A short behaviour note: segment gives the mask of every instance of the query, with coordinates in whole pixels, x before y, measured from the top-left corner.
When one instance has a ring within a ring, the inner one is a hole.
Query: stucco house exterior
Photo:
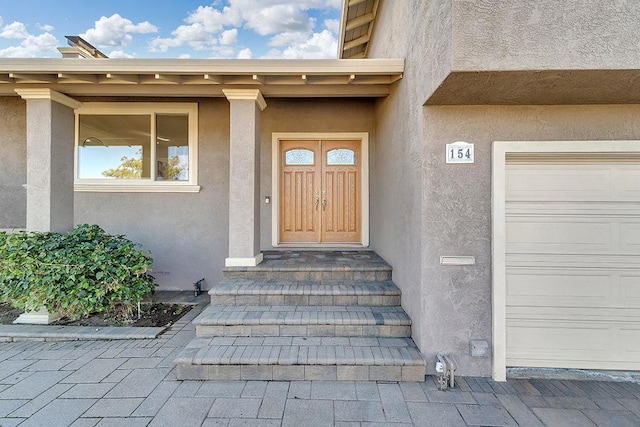
[[[411,319],[411,336],[432,373],[437,352],[454,356],[459,374],[505,379],[508,367],[639,370],[640,366],[640,20],[640,2],[585,1],[581,2],[481,0],[396,1],[344,0],[339,60],[173,60],[96,58],[88,46],[75,46],[62,53],[83,58],[0,60],[0,229],[65,230],[79,223],[97,223],[110,232],[125,234],[153,251],[155,274],[161,289],[188,289],[203,276],[210,287],[222,280],[224,268],[251,268],[264,261],[264,252],[291,250],[372,250],[393,267],[392,280],[402,292],[401,307]],[[121,158],[138,159],[134,180]]]

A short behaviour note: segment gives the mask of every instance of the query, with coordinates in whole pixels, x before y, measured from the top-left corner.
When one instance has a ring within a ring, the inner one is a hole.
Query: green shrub
[[[156,285],[152,276],[148,274],[153,261],[147,252],[137,249],[138,245],[120,235],[108,235],[99,226],[84,224],[67,233],[39,232],[0,233],[0,299],[18,308],[40,309],[43,305],[50,313],[59,313],[71,319],[81,318],[91,313],[106,311],[130,318],[134,308],[145,296],[153,291]]]

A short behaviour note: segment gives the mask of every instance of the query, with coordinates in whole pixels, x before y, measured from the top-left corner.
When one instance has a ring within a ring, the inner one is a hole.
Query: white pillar
[[[74,153],[75,123],[74,110],[83,104],[51,89],[16,89],[15,91],[27,102],[27,207],[26,230],[31,231],[68,231],[74,227]]]
[[[266,103],[260,91],[256,89],[222,89],[230,104],[230,168],[229,209],[229,256],[225,261],[225,266],[255,266],[263,260],[260,251],[260,112],[266,108]]]

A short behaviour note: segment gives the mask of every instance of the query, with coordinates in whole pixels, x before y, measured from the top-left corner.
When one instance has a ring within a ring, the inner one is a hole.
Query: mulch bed
[[[103,313],[99,313],[93,314],[86,318],[73,321],[62,319],[55,323],[59,325],[80,326],[126,326],[149,327],[162,327],[169,326],[186,314],[195,306],[182,304],[150,303],[143,303],[141,306],[141,317],[137,320],[137,313],[134,313],[134,321],[125,320]],[[11,324],[24,310],[15,309],[5,303],[0,303],[0,324]]]

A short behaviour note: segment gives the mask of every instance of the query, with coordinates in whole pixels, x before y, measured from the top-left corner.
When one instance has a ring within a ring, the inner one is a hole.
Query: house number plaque
[[[446,163],[474,163],[474,144],[459,141],[451,144],[446,144]]]

